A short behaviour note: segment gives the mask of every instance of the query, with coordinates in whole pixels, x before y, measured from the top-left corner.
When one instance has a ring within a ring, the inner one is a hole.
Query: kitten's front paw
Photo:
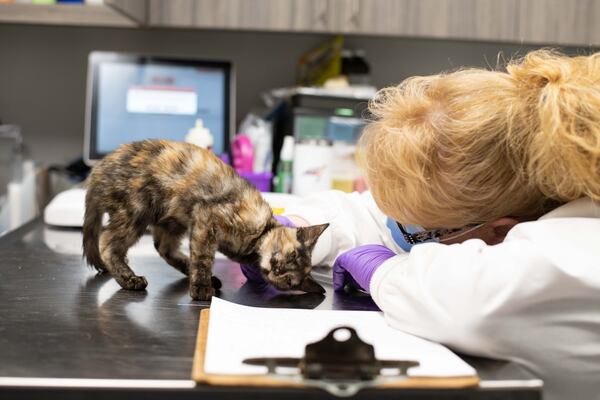
[[[215,276],[212,276],[211,279],[211,283],[213,288],[217,290],[221,288],[222,287],[222,283],[221,283],[220,279]]]
[[[194,286],[190,287],[190,295],[192,299],[197,300],[203,301],[207,301],[211,300],[212,296],[215,295],[215,289],[212,287],[207,287],[203,286],[199,287],[192,287]]]
[[[125,289],[130,290],[143,290],[147,287],[148,283],[144,276],[134,276],[125,280],[121,286]]]

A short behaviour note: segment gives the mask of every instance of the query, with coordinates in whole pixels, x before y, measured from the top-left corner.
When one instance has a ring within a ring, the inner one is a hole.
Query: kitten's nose
[[[301,283],[299,289],[308,293],[318,293],[322,294],[326,292],[326,290],[309,275],[307,275],[303,281]]]
[[[290,288],[296,285],[298,283],[295,283],[294,274],[290,273],[287,273],[282,276],[282,277],[284,281]]]

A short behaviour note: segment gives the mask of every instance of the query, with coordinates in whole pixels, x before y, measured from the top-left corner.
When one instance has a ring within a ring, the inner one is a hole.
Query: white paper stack
[[[211,306],[205,363],[205,373],[219,375],[237,375],[266,374],[266,367],[245,365],[243,359],[257,357],[303,357],[306,344],[320,340],[335,327],[349,326],[355,329],[362,340],[373,345],[378,359],[385,360],[414,360],[420,362],[420,366],[409,370],[409,376],[418,377],[455,377],[476,376],[476,371],[470,366],[444,346],[420,338],[389,327],[380,312],[257,308],[234,304],[214,297]]]

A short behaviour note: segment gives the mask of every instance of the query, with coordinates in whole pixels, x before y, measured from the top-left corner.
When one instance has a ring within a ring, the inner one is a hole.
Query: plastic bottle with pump
[[[185,137],[185,141],[206,149],[212,150],[214,142],[213,136],[211,135],[209,130],[203,125],[203,121],[200,119],[196,119],[195,126],[189,129],[188,133]]]
[[[291,193],[292,189],[292,170],[294,147],[294,138],[291,136],[285,136],[280,156],[277,172],[275,191],[281,193]]]

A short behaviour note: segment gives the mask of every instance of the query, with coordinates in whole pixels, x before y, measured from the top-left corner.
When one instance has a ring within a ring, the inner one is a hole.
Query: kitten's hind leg
[[[147,282],[143,276],[136,276],[128,265],[126,256],[128,249],[136,243],[145,231],[146,226],[128,221],[124,215],[111,215],[111,220],[108,225],[103,231],[100,237],[101,258],[108,271],[111,275],[119,284],[122,288],[130,290],[142,290],[146,288]]]
[[[152,227],[154,243],[155,248],[163,259],[170,265],[185,275],[189,275],[189,259],[180,249],[181,240],[187,229],[186,227],[174,221],[171,221],[159,224]]]
[[[190,285],[190,296],[196,300],[210,300],[215,293],[215,289],[220,288],[220,282],[216,277],[213,285],[212,269],[216,252],[218,247],[218,239],[216,227],[207,220],[200,221],[198,217],[192,224],[190,232],[190,267],[189,271]]]

